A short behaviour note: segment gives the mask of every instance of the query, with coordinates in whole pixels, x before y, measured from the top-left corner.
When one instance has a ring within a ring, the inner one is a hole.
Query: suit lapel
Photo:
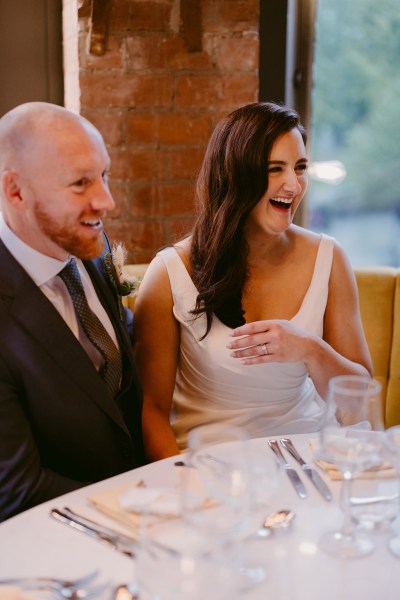
[[[3,307],[8,311],[9,315],[25,329],[28,335],[36,339],[49,356],[49,360],[54,360],[68,375],[71,380],[94,402],[126,431],[128,431],[116,404],[108,394],[105,385],[97,373],[90,359],[58,312],[25,271],[8,251],[0,239],[0,262],[2,274],[0,281],[0,297]]]

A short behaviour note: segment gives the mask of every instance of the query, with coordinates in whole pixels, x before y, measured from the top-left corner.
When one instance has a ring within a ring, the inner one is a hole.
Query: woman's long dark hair
[[[248,248],[244,233],[244,226],[250,213],[266,192],[268,185],[268,174],[267,165],[273,145],[280,136],[295,128],[299,129],[305,143],[306,135],[295,110],[270,102],[248,104],[236,110],[220,121],[210,139],[197,182],[197,219],[193,230],[190,261],[193,280],[199,292],[193,314],[198,315],[206,313],[207,322],[206,337],[211,327],[213,314],[232,299],[240,297],[246,280]]]

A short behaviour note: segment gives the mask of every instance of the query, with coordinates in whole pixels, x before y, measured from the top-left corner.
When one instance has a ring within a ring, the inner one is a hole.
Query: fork
[[[98,586],[88,591],[83,587],[93,581],[99,575],[97,570],[75,580],[68,580],[59,578],[43,577],[18,577],[14,578],[0,579],[0,585],[17,585],[24,589],[36,589],[46,591],[52,591],[61,598],[68,598],[71,600],[75,600],[92,597],[101,590]],[[102,590],[104,586],[100,586]]]

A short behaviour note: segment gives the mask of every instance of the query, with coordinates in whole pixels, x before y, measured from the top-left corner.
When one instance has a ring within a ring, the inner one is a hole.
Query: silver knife
[[[296,461],[300,464],[303,471],[308,477],[318,491],[323,497],[324,499],[329,501],[332,500],[332,494],[330,490],[324,481],[316,470],[314,469],[307,463],[304,460],[297,451],[294,446],[291,440],[287,438],[281,438],[280,441],[282,445],[292,456]]]
[[[268,440],[268,444],[271,449],[275,454],[279,462],[286,473],[294,488],[299,497],[303,499],[307,497],[307,492],[304,485],[295,469],[289,465],[289,464],[285,459],[279,446],[277,440]]]
[[[90,520],[75,514],[67,508],[62,511],[54,508],[50,510],[50,515],[57,520],[70,526],[77,530],[82,532],[109,545],[114,549],[130,557],[135,557],[133,547],[137,542],[132,538],[106,527],[97,524]]]

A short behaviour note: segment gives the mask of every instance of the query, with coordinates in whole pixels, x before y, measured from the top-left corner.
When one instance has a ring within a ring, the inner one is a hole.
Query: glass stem
[[[351,488],[352,474],[348,471],[343,471],[343,482],[341,490],[341,501],[342,509],[344,513],[344,519],[342,527],[342,534],[347,537],[353,537],[353,526],[351,518],[351,513],[350,498]]]

